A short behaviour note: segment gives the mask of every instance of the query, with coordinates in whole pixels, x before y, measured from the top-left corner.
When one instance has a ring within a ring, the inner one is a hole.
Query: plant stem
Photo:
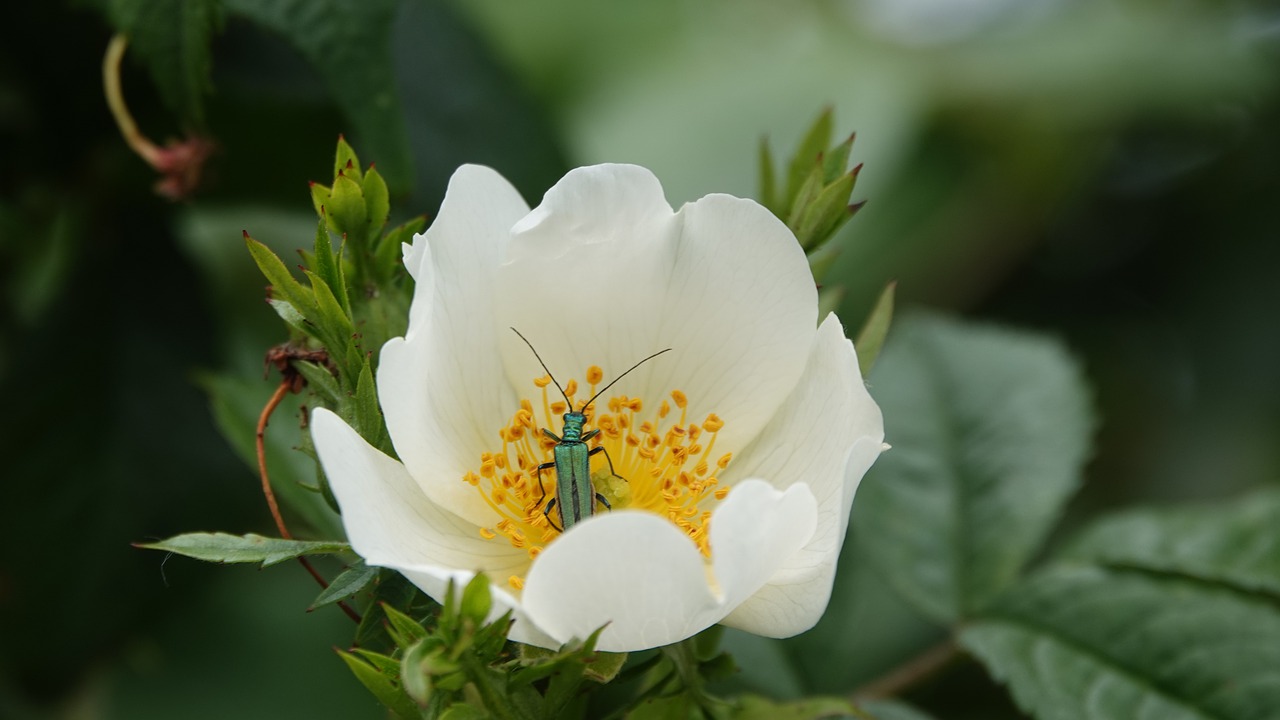
[[[277,388],[263,409],[256,428],[256,452],[263,492],[269,508],[278,530],[284,539],[294,539],[285,523],[270,483],[265,454],[265,434],[267,425],[272,414],[292,388],[292,381],[286,378]],[[323,589],[328,589],[329,583],[309,561],[306,557],[298,557],[299,562]],[[351,619],[358,624],[362,621],[362,616],[342,600],[336,604]]]
[[[851,698],[854,702],[896,697],[913,687],[935,675],[959,657],[960,652],[958,647],[952,639],[948,638],[930,647],[884,674],[861,686],[852,693]]]

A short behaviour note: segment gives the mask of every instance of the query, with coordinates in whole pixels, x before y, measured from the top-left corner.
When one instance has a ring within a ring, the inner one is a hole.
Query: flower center
[[[666,517],[695,542],[705,557],[711,555],[708,541],[710,510],[701,508],[701,503],[723,500],[731,488],[719,485],[717,474],[731,462],[731,452],[714,458],[715,439],[724,422],[712,412],[700,423],[688,422],[686,393],[675,389],[647,414],[643,399],[616,395],[607,401],[607,411],[599,412],[577,399],[578,383],[572,378],[563,387],[570,403],[549,400],[550,375],[533,380],[542,397],[537,409],[528,398],[498,434],[502,441],[501,451],[482,453],[478,471],[469,471],[462,479],[475,487],[498,518],[492,527],[480,527],[480,534],[487,539],[502,538],[534,557],[565,528],[560,506],[547,509],[556,494],[556,473],[553,456],[557,442],[542,431],[545,427],[563,438],[563,415],[572,409],[586,414],[584,436],[598,430],[587,442],[594,454],[588,457],[592,492],[601,495],[613,510],[627,508],[649,511]],[[588,397],[593,397],[604,375],[600,367],[587,368]],[[523,585],[523,577],[512,575],[507,582],[518,591]],[[609,511],[599,500],[592,500],[595,513]]]

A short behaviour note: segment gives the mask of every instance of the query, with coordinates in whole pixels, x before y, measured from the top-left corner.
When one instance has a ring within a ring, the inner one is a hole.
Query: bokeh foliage
[[[1073,533],[1103,509],[1224,497],[1280,478],[1280,336],[1275,213],[1278,104],[1272,10],[1264,3],[996,3],[964,24],[884,11],[885,3],[750,4],[746,10],[666,1],[613,9],[574,0],[528,6],[407,0],[354,3],[84,0],[12,7],[14,33],[0,51],[0,145],[10,171],[0,178],[0,391],[7,400],[4,538],[11,549],[0,567],[0,716],[47,717],[87,710],[111,717],[382,716],[326,649],[350,641],[351,625],[330,607],[302,617],[316,590],[287,566],[263,573],[161,561],[127,544],[195,529],[271,532],[248,464],[252,435],[228,445],[216,434],[207,390],[222,428],[240,428],[260,410],[274,383],[258,381],[263,351],[285,339],[240,236],[247,229],[284,258],[315,245],[306,181],[330,178],[333,139],[344,132],[387,180],[399,222],[437,208],[447,175],[462,161],[492,164],[534,201],[571,163],[639,161],[655,169],[676,202],[716,190],[752,195],[761,132],[785,151],[822,106],[832,106],[839,132],[859,131],[852,160],[864,163],[855,197],[870,203],[843,231],[848,245],[824,281],[846,287],[842,317],[856,328],[886,283],[897,278],[899,306],[926,304],[1057,335],[1055,342],[923,316],[899,321],[870,381],[889,418],[944,394],[953,412],[939,428],[906,423],[861,492],[830,611],[817,631],[782,643],[729,634],[739,686],[775,697],[848,692],[941,639],[953,619],[968,621],[958,639],[971,653],[948,678],[915,689],[909,700],[941,717],[1019,717],[1020,710],[976,668],[982,658],[1026,709],[1079,716],[1019,655],[1048,656],[1080,681],[1116,688],[1089,710],[1123,716],[1134,674],[1205,715],[1261,718],[1248,698],[1226,701],[1180,676],[1136,671],[1158,651],[1079,617],[1089,602],[1122,607],[1136,618],[1186,630],[1181,639],[1258,668],[1276,668],[1273,612],[1273,501],[1267,492],[1197,509],[1129,510]],[[220,142],[201,194],[177,207],[150,196],[151,173],[124,148],[105,111],[96,69],[115,29],[131,32],[124,89],[140,125],[158,139],[197,128]],[[316,482],[292,401],[271,424],[270,461],[285,488]],[[1024,354],[1048,353],[1028,398],[978,398]],[[1063,468],[1024,468],[1017,450],[1041,420],[1058,429]],[[928,567],[952,535],[906,538],[921,554],[892,555],[877,537],[918,528],[958,533],[956,564]],[[1010,441],[1000,467],[934,452],[945,439],[974,442]],[[974,425],[951,393],[1030,419],[1011,428]],[[1083,377],[1093,386],[1089,412],[1052,389]],[[332,539],[332,518],[293,503],[293,518]],[[1053,477],[1030,498],[1007,469]],[[1008,513],[1065,518],[1056,534]],[[880,718],[917,716],[898,704],[875,708]],[[942,523],[902,516],[917,502]],[[983,538],[1009,520],[1007,544]],[[244,688],[221,700],[206,688]]]

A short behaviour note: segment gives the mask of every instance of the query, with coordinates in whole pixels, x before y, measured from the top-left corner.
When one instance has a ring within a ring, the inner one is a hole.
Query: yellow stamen
[[[478,529],[483,539],[505,538],[513,547],[525,550],[531,560],[559,536],[563,521],[556,510],[548,521],[545,507],[555,495],[556,475],[554,467],[538,471],[538,466],[552,462],[556,442],[545,436],[544,427],[559,435],[563,428],[562,415],[572,408],[587,414],[587,430],[596,429],[601,432],[590,441],[593,447],[603,447],[619,477],[612,476],[603,452],[590,458],[593,489],[608,500],[613,509],[645,510],[669,519],[695,542],[704,555],[710,557],[709,537],[710,507],[725,498],[731,488],[719,486],[711,467],[711,452],[724,421],[712,413],[700,425],[687,422],[688,395],[679,389],[660,401],[657,412],[644,419],[638,416],[644,410],[644,399],[624,396],[598,400],[589,408],[583,408],[575,397],[580,385],[572,378],[563,386],[570,402],[552,402],[548,390],[552,378],[547,374],[532,381],[541,392],[540,412],[535,412],[533,400],[523,399],[507,426],[498,430],[502,450],[481,454],[477,470],[465,473],[462,480],[475,487],[495,516],[492,526]],[[593,397],[605,374],[600,366],[590,365],[584,377]],[[727,467],[732,455],[725,452],[715,463],[716,473]],[[523,575],[512,575],[507,583],[517,591],[523,589]],[[678,418],[669,418],[673,406],[680,411]],[[602,505],[595,511],[606,512]]]

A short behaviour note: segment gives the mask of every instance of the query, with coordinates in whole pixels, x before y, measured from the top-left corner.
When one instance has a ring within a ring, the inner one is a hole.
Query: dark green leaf
[[[223,0],[228,11],[272,30],[291,43],[327,83],[334,97],[354,126],[354,133],[367,155],[377,161],[389,184],[399,191],[406,191],[412,183],[412,168],[409,162],[410,152],[391,62],[391,31],[397,3],[392,0],[366,0],[360,3],[335,0]]]
[[[145,63],[166,105],[185,120],[199,124],[203,122],[204,96],[211,88],[209,80],[211,64],[210,44],[214,33],[220,29],[223,22],[222,5],[216,0],[111,0],[109,6],[112,19],[117,28],[129,38],[131,52]]]
[[[297,450],[306,437],[298,421],[299,396],[288,396],[275,412],[264,438],[267,463],[273,488],[286,513],[295,512],[318,536],[339,537],[343,533],[340,519],[317,494],[305,489],[314,477],[317,465],[311,457]],[[202,375],[198,380],[209,395],[214,417],[219,429],[246,466],[257,472],[256,441],[256,423],[272,391],[272,386],[257,377]],[[290,525],[295,533],[300,529],[291,520]]]
[[[860,370],[864,377],[868,376],[881,351],[889,330],[893,314],[896,282],[890,282],[883,290],[858,334],[855,344]]]
[[[863,547],[892,587],[933,619],[948,624],[972,614],[1012,582],[1048,532],[1064,501],[1076,489],[1088,450],[1092,424],[1086,388],[1076,364],[1058,343],[1033,335],[928,316],[911,316],[899,321],[870,380],[872,392],[883,410],[890,450],[881,456],[859,489],[853,524]]]
[[[382,609],[391,626],[392,637],[400,647],[406,648],[426,637],[427,632],[422,625],[391,605],[384,604]]]
[[[222,533],[190,533],[176,536],[156,543],[136,544],[140,548],[166,551],[202,560],[221,563],[260,563],[265,567],[305,555],[348,553],[351,549],[346,543],[331,541],[305,541],[270,538],[254,534],[239,536]]]
[[[1280,614],[1274,604],[1207,584],[1141,574],[1076,567],[1047,571],[1012,589],[962,632],[959,640],[1009,686],[1020,706],[1042,720],[1127,720],[1138,717],[1165,720],[1253,720],[1273,717],[1280,704]]]
[[[1280,491],[1269,490],[1251,494],[1228,503],[1213,506],[1134,510],[1102,519],[1077,536],[1060,554],[1063,559],[1176,573],[1232,585],[1245,590],[1261,590],[1280,597]]]
[[[435,603],[402,575],[397,572],[385,568],[380,570],[374,590],[373,602],[363,616],[354,641],[359,646],[368,648],[387,647],[394,643],[387,631],[390,625],[385,609],[389,607],[405,608],[417,614],[424,615]]]
[[[312,610],[350,598],[369,587],[378,574],[378,568],[365,565],[363,561],[359,561],[348,568],[336,577],[325,590],[319,594],[308,610]]]

